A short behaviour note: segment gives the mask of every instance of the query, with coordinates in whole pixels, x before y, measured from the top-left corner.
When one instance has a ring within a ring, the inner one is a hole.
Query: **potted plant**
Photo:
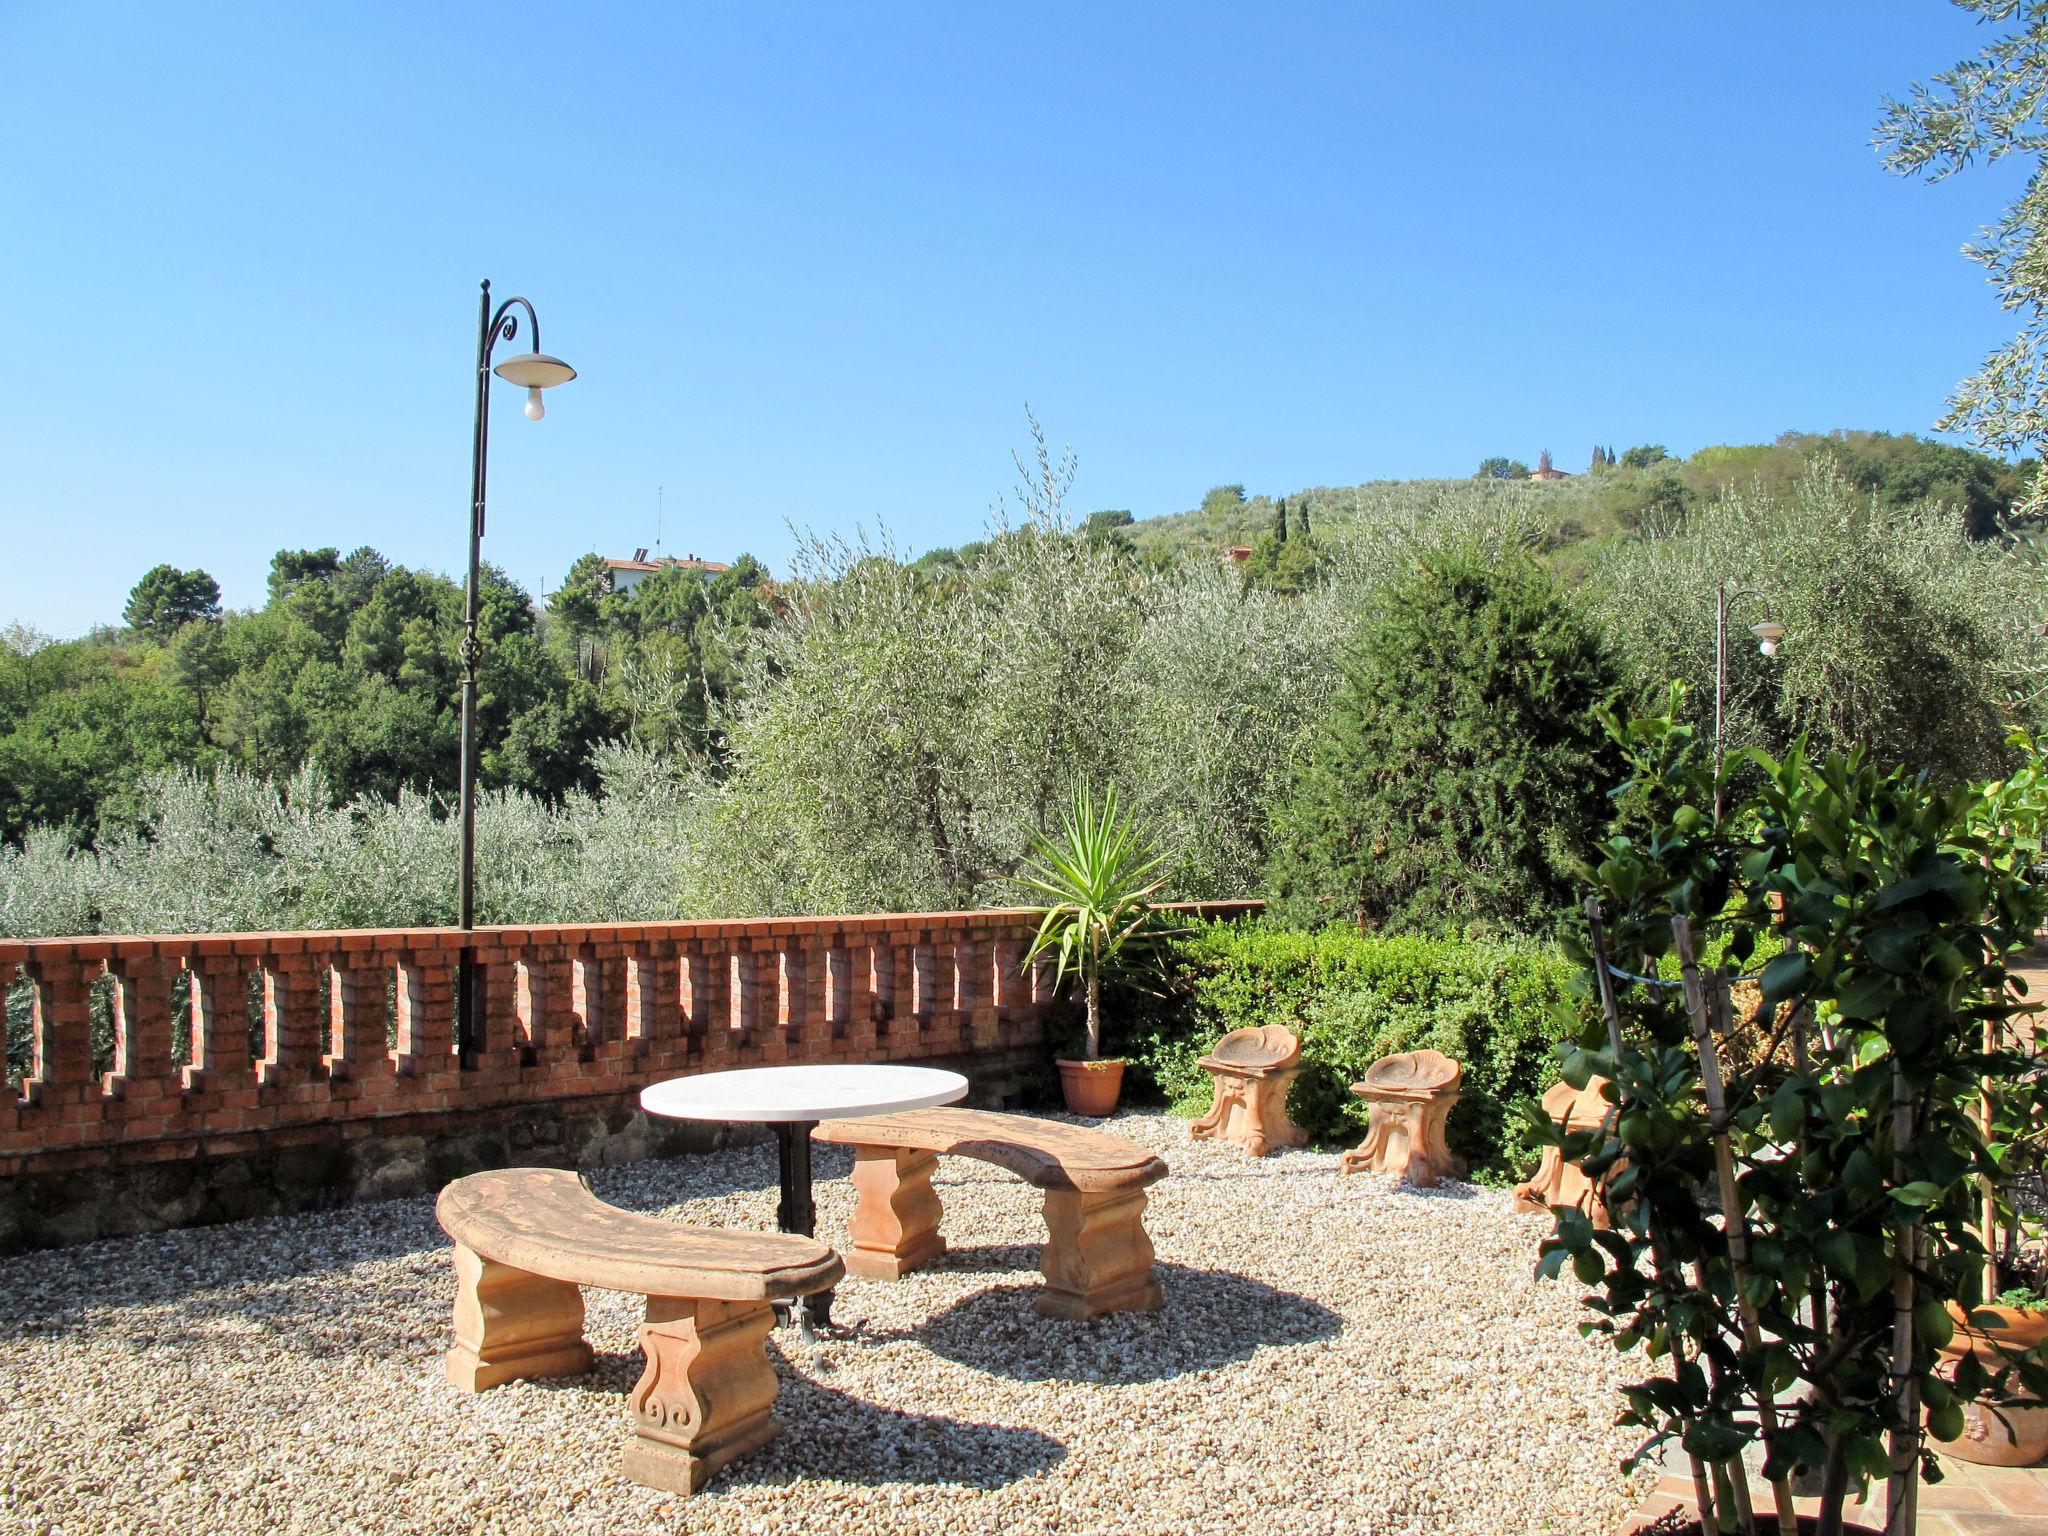
[[[1979,1307],[1950,1306],[1955,1334],[1942,1351],[1945,1374],[1953,1378],[1967,1355],[1987,1374],[1996,1374],[2029,1355],[2042,1359],[2048,1338],[2048,1279],[2037,1265],[2031,1275],[2009,1277],[2017,1280]],[[2048,1456],[2048,1399],[2016,1396],[2007,1402],[1974,1401],[1964,1404],[1962,1431],[1943,1450],[1959,1459],[1985,1465],[2030,1466]]]
[[[1105,791],[1099,804],[1085,785],[1076,787],[1071,805],[1063,813],[1058,838],[1037,834],[1020,883],[1053,903],[1036,911],[1039,926],[1022,964],[1027,968],[1049,952],[1057,956],[1055,986],[1077,977],[1084,1007],[1084,1049],[1081,1059],[1057,1059],[1065,1101],[1071,1113],[1099,1118],[1113,1112],[1119,1100],[1125,1061],[1102,1058],[1100,990],[1106,974],[1131,971],[1139,960],[1155,958],[1154,942],[1165,935],[1148,900],[1165,882],[1156,873],[1161,859],[1150,851],[1134,821],[1121,813],[1114,787]]]
[[[2048,1159],[2048,1061],[2035,1043],[2031,1065],[2016,1076],[1987,1077],[1979,1090],[1977,1113],[1984,1140],[1997,1154],[2006,1178],[1980,1180],[1982,1259],[1970,1289],[1973,1302],[1948,1304],[1956,1334],[1941,1349],[1944,1373],[1953,1377],[1967,1355],[1993,1375],[2048,1343],[2048,1245],[2044,1245],[2039,1218],[2012,1199],[2012,1180],[2030,1174],[2037,1186]],[[2007,738],[2020,766],[2004,779],[1986,785],[1973,812],[1974,826],[1986,843],[1988,859],[2006,872],[2039,882],[2044,874],[2044,828],[2048,828],[2048,780],[2039,746],[2029,732],[2018,729]],[[2024,1467],[2048,1455],[2048,1399],[2018,1392],[2001,1402],[1975,1401],[1963,1404],[1963,1431],[1944,1451],[1962,1461]],[[2017,1043],[1999,1020],[1987,1023],[1986,1049]],[[2027,999],[2030,1009],[2039,1010],[2041,999]],[[2021,1241],[2031,1227],[2031,1245]]]
[[[1615,1225],[1598,1232],[1583,1211],[1561,1206],[1541,1264],[1553,1276],[1568,1264],[1588,1290],[1589,1329],[1651,1363],[1644,1379],[1625,1389],[1621,1420],[1647,1432],[1640,1457],[1676,1442],[1692,1481],[1697,1526],[1706,1536],[1797,1529],[1838,1536],[1854,1492],[1884,1479],[1894,1532],[1913,1530],[1918,1477],[1933,1466],[1927,1439],[1954,1441],[1971,1402],[2000,1403],[2048,1384],[2039,1354],[1943,1362],[1958,1301],[1982,1262],[1977,1183],[2005,1173],[1975,1114],[1981,1082],[2018,1069],[2013,1053],[1986,1049],[1987,1027],[2014,1012],[2004,958],[2032,937],[2044,909],[2041,889],[1997,859],[1970,827],[1970,795],[1874,767],[1859,753],[1811,764],[1797,744],[1782,762],[1750,753],[1763,785],[1715,816],[1716,774],[1700,766],[1676,713],[1614,726],[1630,761],[1615,824],[1586,874],[1594,893],[1572,950],[1583,966],[1583,1033],[1561,1052],[1567,1082],[1606,1078],[1611,1110],[1596,1127],[1542,1132],[1601,1189]],[[1747,1020],[1736,1019],[1729,986],[1773,928],[1783,948],[1756,975],[1758,1001]],[[1818,1479],[1819,1514],[1800,1521],[1792,1504],[1797,1473]],[[1745,1024],[1764,1048],[1723,1056],[1723,1034]],[[1745,1452],[1760,1451],[1764,1489],[1752,1494]]]

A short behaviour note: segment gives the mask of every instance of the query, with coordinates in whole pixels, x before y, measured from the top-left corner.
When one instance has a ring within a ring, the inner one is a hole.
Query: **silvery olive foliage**
[[[1128,706],[1118,718],[1117,781],[1128,807],[1169,855],[1169,892],[1182,899],[1225,899],[1260,890],[1268,813],[1307,737],[1323,717],[1339,677],[1336,662],[1355,633],[1361,591],[1374,574],[1347,554],[1322,583],[1296,598],[1244,587],[1234,572],[1206,566],[1157,583],[1149,590],[1135,641],[1123,657],[1118,684]]]
[[[1968,540],[1953,509],[1938,504],[1889,509],[1849,483],[1825,457],[1783,497],[1755,489],[1731,493],[1599,554],[1587,574],[1586,595],[1648,703],[1672,677],[1692,681],[1687,720],[1711,733],[1716,585],[1730,590],[1728,751],[1752,745],[1779,753],[1802,731],[1821,752],[1864,747],[1881,761],[1904,763],[1949,783],[2001,772],[2008,725],[2037,714],[2046,652],[2032,630],[2048,612],[2048,572],[2036,559],[1996,541]],[[1777,657],[1763,657],[1749,627],[1769,615],[1789,631]]]
[[[595,753],[600,789],[549,803],[517,792],[479,801],[479,901],[484,921],[617,920],[1028,905],[1015,879],[1034,834],[1051,829],[1077,782],[1115,789],[1163,854],[1164,898],[1259,895],[1272,839],[1268,815],[1316,742],[1373,595],[1446,546],[1511,560],[1551,549],[1561,488],[1493,481],[1382,484],[1302,493],[1318,545],[1313,577],[1298,594],[1276,592],[1204,549],[1170,564],[1076,530],[1065,509],[1073,462],[1046,453],[1041,436],[1016,500],[997,511],[988,539],[949,564],[908,565],[885,536],[805,539],[793,578],[776,588],[774,619],[733,644],[732,687],[697,716],[682,676],[633,678],[638,739]],[[2029,719],[2047,652],[2029,631],[2048,611],[2042,569],[1999,544],[1966,541],[1948,509],[1884,510],[1826,468],[1782,496],[1753,489],[1579,553],[1562,568],[1579,584],[1589,625],[1612,644],[1648,697],[1675,676],[1693,683],[1692,710],[1711,709],[1713,586],[1718,579],[1762,593],[1791,633],[1777,662],[1759,659],[1748,633],[1762,599],[1736,606],[1730,745],[1782,746],[1799,729],[1956,779],[1996,770],[2006,715]],[[91,849],[47,827],[0,851],[0,932],[12,934],[441,924],[455,918],[456,830],[443,800],[412,791],[343,802],[310,769],[278,782],[233,768],[159,775]]]
[[[227,765],[211,775],[173,770],[148,782],[137,821],[86,848],[56,828],[33,831],[20,848],[0,845],[0,934],[27,936],[101,931],[139,933],[452,924],[456,914],[457,827],[446,806],[409,791],[393,803],[371,795],[336,806],[319,774],[308,767],[281,784]],[[517,791],[481,796],[477,824],[479,918],[486,922],[589,921],[676,915],[702,788],[643,749],[606,745],[596,753],[603,794],[570,793],[558,807]]]
[[[1231,897],[1254,889],[1265,851],[1266,808],[1305,736],[1322,717],[1364,593],[1383,567],[1351,549],[1333,559],[1323,581],[1298,599],[1248,587],[1234,571],[1202,563],[1153,574],[1110,548],[1072,537],[1059,517],[1038,512],[1023,526],[999,529],[963,567],[935,572],[904,566],[885,545],[813,541],[784,622],[767,636],[742,702],[723,727],[735,774],[720,796],[690,905],[704,915],[807,911],[954,909],[1023,901],[1014,879],[1034,835],[1050,828],[1077,782],[1114,786],[1161,848],[1170,898]]]
[[[808,911],[947,909],[998,901],[1032,830],[1062,798],[1070,775],[1098,770],[1107,754],[1103,722],[1115,716],[1117,663],[1135,635],[1135,601],[1111,554],[1026,527],[998,533],[965,571],[936,573],[903,565],[886,545],[823,539],[804,546],[784,621],[766,637],[724,733],[734,772],[716,807],[713,838],[691,904],[707,915]]]
[[[1070,533],[1056,500],[1028,497],[1022,525],[998,530],[964,569],[915,570],[883,542],[812,540],[734,703],[715,717],[731,776],[716,785],[692,761],[637,747],[600,748],[601,796],[571,794],[556,808],[519,793],[485,795],[479,804],[479,905],[486,922],[905,909],[1018,903],[1013,877],[1034,832],[1047,828],[1079,779],[1112,786],[1154,827],[1176,897],[1237,896],[1254,889],[1265,855],[1265,809],[1325,707],[1366,593],[1421,541],[1495,515],[1486,499],[1461,492],[1436,500],[1325,509],[1357,534],[1334,538],[1321,580],[1298,598],[1248,586],[1233,568],[1203,560],[1158,572]],[[216,774],[172,773],[151,780],[131,828],[103,834],[92,850],[48,830],[0,852],[0,929],[15,934],[446,923],[454,918],[455,830],[444,805],[417,792],[332,806],[329,790],[311,770],[280,784],[229,767]]]
[[[1994,226],[1983,230],[1963,252],[1984,267],[2003,307],[2020,321],[2016,337],[1987,356],[1977,372],[1959,384],[1937,429],[1967,432],[1976,444],[2001,451],[2037,449],[2048,437],[2048,4],[2041,0],[1954,0],[2000,32],[1974,56],[1910,88],[1905,100],[1887,99],[1874,141],[1889,171],[1938,182],[1976,163],[1990,164],[2017,155],[2029,171],[2022,192]],[[2036,477],[2020,510],[2038,515],[2048,505],[2048,477]]]

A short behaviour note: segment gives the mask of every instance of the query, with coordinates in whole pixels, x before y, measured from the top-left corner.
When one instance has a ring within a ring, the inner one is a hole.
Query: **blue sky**
[[[1787,428],[1926,430],[1950,388],[2009,328],[1961,244],[2018,189],[2008,166],[1931,187],[1887,177],[1867,143],[1881,100],[1978,46],[1971,18],[1933,0],[1721,5],[335,6],[0,3],[0,300],[12,387],[0,417],[0,525],[12,574],[0,614],[64,636],[117,617],[129,585],[159,560],[212,571],[232,606],[256,604],[275,548],[370,543],[400,562],[455,572],[463,559],[477,281],[535,300],[546,345],[582,371],[532,426],[509,389],[495,395],[489,555],[530,588],[553,585],[577,554],[653,545],[659,486],[669,551],[787,561],[790,522],[824,531],[882,524],[914,550],[976,538],[1025,438],[1024,404],[1080,456],[1079,504],[1170,513],[1228,480],[1275,493],[1371,478],[1466,474],[1493,452],[1581,467],[1593,443],[1762,441]]]

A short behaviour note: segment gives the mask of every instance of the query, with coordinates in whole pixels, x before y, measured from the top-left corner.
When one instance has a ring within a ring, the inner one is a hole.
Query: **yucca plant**
[[[1023,963],[1028,966],[1050,950],[1057,955],[1056,986],[1078,975],[1085,1006],[1086,1060],[1101,1057],[1100,988],[1103,976],[1153,952],[1153,943],[1165,934],[1148,899],[1165,883],[1156,873],[1161,863],[1135,819],[1122,814],[1114,787],[1106,789],[1099,803],[1085,784],[1077,786],[1056,838],[1038,832],[1018,883],[1053,902],[1040,910],[1038,931]]]

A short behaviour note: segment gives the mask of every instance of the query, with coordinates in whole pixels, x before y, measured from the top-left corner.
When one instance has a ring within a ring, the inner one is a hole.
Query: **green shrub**
[[[1168,943],[1164,996],[1117,995],[1111,1018],[1112,1046],[1133,1063],[1136,1090],[1153,1085],[1178,1113],[1197,1114],[1210,1104],[1210,1081],[1196,1061],[1231,1029],[1279,1023],[1301,1036],[1305,1066],[1289,1100],[1294,1119],[1320,1141],[1356,1142],[1367,1124],[1367,1105],[1348,1091],[1374,1060],[1396,1052],[1432,1047],[1464,1064],[1463,1095],[1449,1122],[1448,1141],[1483,1181],[1499,1182],[1523,1171],[1515,1108],[1555,1080],[1548,1050],[1570,1025],[1556,1021],[1571,967],[1548,945],[1518,940],[1465,941],[1402,935],[1363,935],[1342,926],[1311,933],[1243,922],[1200,925]]]
[[[1279,916],[1305,926],[1346,921],[1389,930],[1546,933],[1573,897],[1572,863],[1605,823],[1613,753],[1594,712],[1613,698],[1618,674],[1557,579],[1525,555],[1473,547],[1432,551],[1380,595],[1348,664],[1327,724],[1275,814],[1268,888]]]

